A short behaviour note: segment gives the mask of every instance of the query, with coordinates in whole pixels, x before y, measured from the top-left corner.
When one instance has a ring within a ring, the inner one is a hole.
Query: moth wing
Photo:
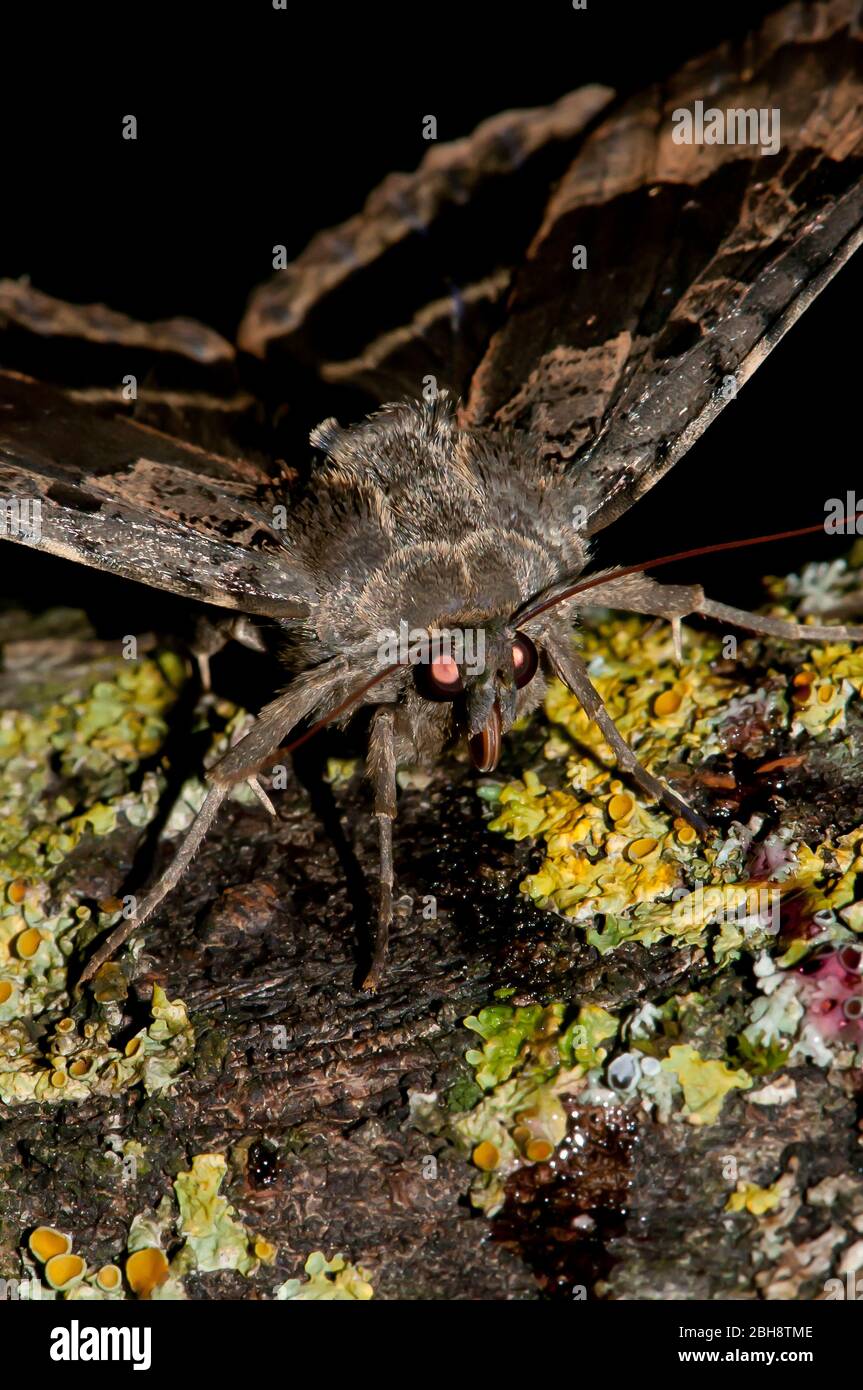
[[[284,547],[273,513],[258,501],[259,489],[270,480],[256,464],[210,452],[127,419],[105,418],[63,394],[16,373],[0,372],[0,536],[130,579],[195,600],[256,615],[290,618],[305,616],[309,612],[310,584]]]
[[[238,335],[241,349],[283,366],[292,359],[313,367],[328,384],[361,388],[377,402],[415,396],[427,375],[461,393],[469,381],[469,370],[499,320],[512,269],[519,264],[546,205],[548,188],[567,169],[586,127],[613,98],[611,89],[591,83],[544,107],[506,111],[480,123],[471,135],[452,141],[433,141],[414,172],[389,174],[370,193],[361,211],[336,227],[318,232],[296,259],[253,292]],[[445,278],[435,273],[437,265],[447,268]]]
[[[683,455],[857,247],[863,226],[863,87],[857,7],[851,0],[837,0],[814,11],[796,5],[769,17],[761,30],[739,46],[728,45],[687,65],[670,83],[635,97],[590,135],[554,194],[516,282],[506,325],[494,338],[475,373],[463,417],[466,424],[518,427],[534,433],[550,466],[573,476],[576,500],[585,507],[588,534],[603,528],[652,486]],[[694,120],[701,102],[703,128],[727,132],[754,136],[755,143],[684,143],[686,113]]]
[[[592,448],[579,460],[577,481],[591,534],[608,525],[657,482],[696,441],[863,241],[863,183],[861,179],[846,195],[810,219],[787,249],[777,254],[741,293],[716,309],[717,316],[697,342],[670,362],[652,353],[634,373]],[[692,293],[698,295],[705,286],[696,281]]]

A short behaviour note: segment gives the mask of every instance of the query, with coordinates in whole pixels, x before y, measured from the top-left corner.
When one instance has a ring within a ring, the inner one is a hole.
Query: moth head
[[[539,655],[536,645],[527,634],[503,623],[447,633],[447,642],[432,643],[426,661],[418,665],[416,678],[419,691],[428,700],[453,702],[457,710],[457,719],[467,736],[472,761],[479,771],[486,773],[494,770],[500,758],[503,736],[508,732],[518,715],[520,694],[532,681],[539,667]]]

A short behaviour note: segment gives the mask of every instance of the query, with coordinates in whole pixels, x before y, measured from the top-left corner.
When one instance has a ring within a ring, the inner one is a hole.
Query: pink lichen
[[[823,949],[807,961],[801,969],[803,981],[800,997],[806,1008],[806,1020],[815,1026],[822,1037],[859,1046],[863,1041],[863,948],[855,944],[845,944],[839,947]]]

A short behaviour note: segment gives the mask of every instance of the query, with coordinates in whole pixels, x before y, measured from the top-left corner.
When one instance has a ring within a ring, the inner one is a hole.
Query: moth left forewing
[[[257,499],[268,477],[255,463],[211,453],[124,419],[105,419],[65,395],[15,373],[0,372],[0,533],[3,537],[185,597],[252,614],[290,618],[308,613],[308,580],[283,547],[278,509],[267,510]]]

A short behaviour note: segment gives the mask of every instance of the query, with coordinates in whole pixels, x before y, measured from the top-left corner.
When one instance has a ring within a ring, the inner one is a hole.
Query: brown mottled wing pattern
[[[571,469],[591,534],[605,526],[652,486],[692,444],[859,244],[863,227],[863,88],[858,4],[846,0],[794,6],[770,16],[762,29],[737,48],[728,45],[687,65],[670,83],[633,98],[591,135],[556,190],[512,293],[506,325],[493,339],[475,375],[464,415],[467,423],[515,426],[535,432],[552,466]],[[780,149],[773,155],[747,144],[675,143],[673,114],[698,102],[709,108],[780,111]],[[572,269],[575,246],[586,247],[587,269]]]
[[[308,613],[306,582],[282,547],[270,513],[256,502],[257,490],[269,480],[255,464],[209,452],[125,419],[106,419],[63,394],[16,373],[0,372],[0,521],[6,538],[192,599],[253,614],[278,617],[302,617]],[[39,525],[11,526],[17,507],[38,500]]]
[[[547,107],[503,112],[481,123],[470,136],[454,141],[432,142],[415,172],[390,174],[369,195],[362,210],[339,226],[319,232],[292,263],[253,293],[239,332],[240,348],[270,362],[305,361],[332,385],[361,387],[378,402],[417,394],[427,373],[459,391],[497,323],[513,269],[521,262],[548,198],[548,189],[568,167],[586,129],[614,97],[611,89],[594,84],[577,89]]]

